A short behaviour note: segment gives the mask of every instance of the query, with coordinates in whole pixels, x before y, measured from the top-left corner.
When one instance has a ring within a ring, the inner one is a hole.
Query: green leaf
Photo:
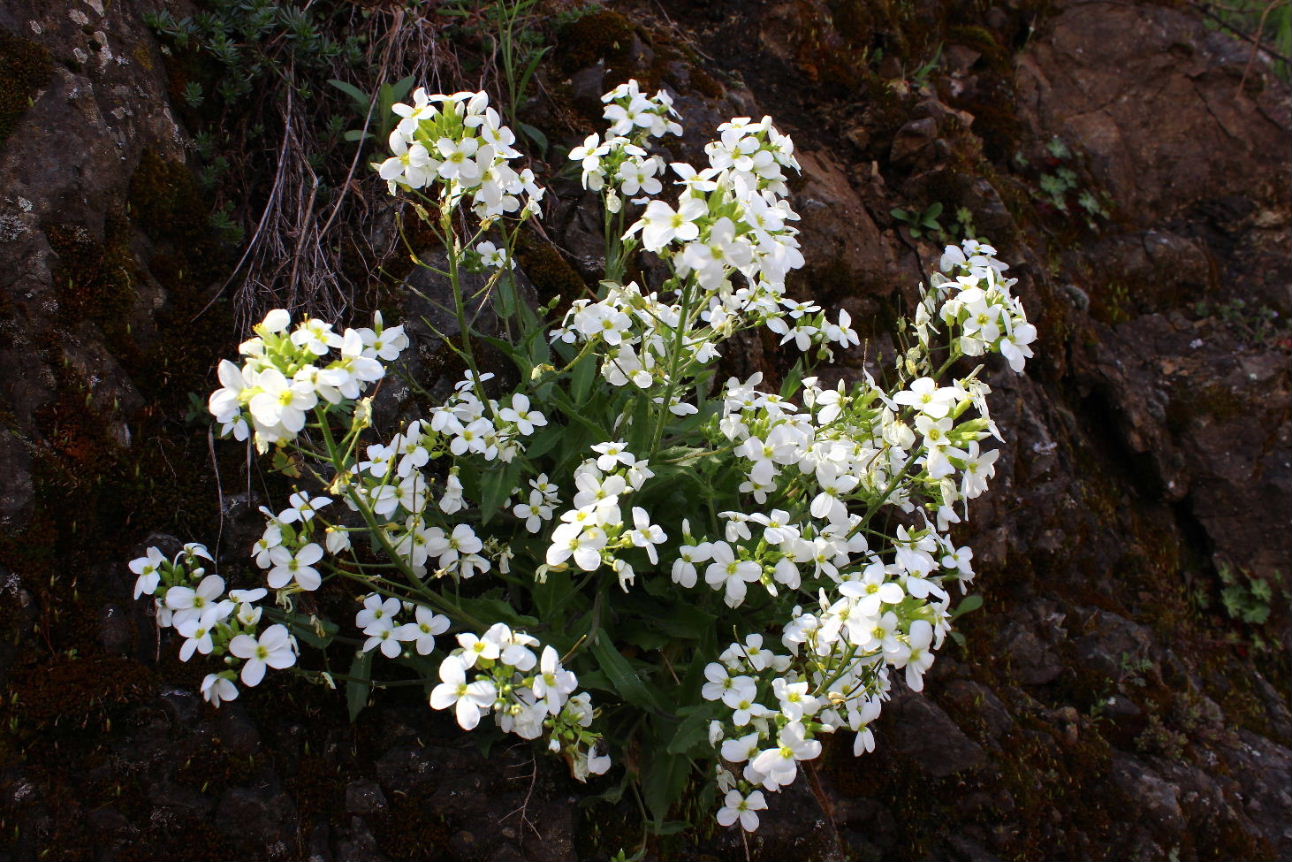
[[[400,101],[406,98],[416,80],[416,75],[409,75],[395,83],[391,88],[391,99],[392,103]]]
[[[610,693],[614,693],[615,690],[609,679],[604,673],[595,670],[589,671],[585,670],[578,673],[578,679],[581,686],[586,689],[593,691],[598,691]]]
[[[532,461],[542,457],[552,450],[562,439],[568,433],[568,429],[561,426],[550,425],[529,438],[528,444],[525,448],[525,455]]]
[[[553,388],[550,397],[551,402],[558,406],[568,419],[581,426],[595,437],[599,438],[597,442],[602,442],[605,438],[603,429],[589,419],[575,402],[571,401],[569,397],[558,389]]]
[[[521,373],[522,379],[528,379],[532,369],[528,355],[524,352],[517,349],[516,345],[504,339],[476,334],[476,337],[494,347],[511,359]]]
[[[684,820],[672,820],[654,824],[651,830],[656,835],[664,836],[678,834],[691,827],[692,824]]]
[[[509,319],[516,314],[517,301],[515,287],[510,278],[504,276],[498,280],[497,301],[497,314],[504,319]]]
[[[546,327],[528,303],[520,303],[521,327],[530,333],[523,345],[528,349],[532,365],[549,364],[552,358],[551,350],[546,337]]]
[[[628,703],[646,709],[660,710],[662,707],[655,693],[643,682],[627,659],[621,654],[611,641],[606,632],[602,629],[593,639],[590,648],[617,693]]]
[[[500,470],[496,467],[483,476],[481,484],[481,500],[480,509],[482,525],[490,522],[500,509],[504,501],[515,487],[522,464],[518,461],[513,461]]]
[[[587,400],[597,369],[597,364],[594,357],[590,355],[581,359],[570,374],[570,394],[575,404],[582,406]]]
[[[651,759],[646,768],[642,783],[643,797],[655,821],[655,828],[660,828],[665,824],[669,812],[682,795],[690,773],[690,760],[683,755],[656,756]]]
[[[709,710],[704,709],[687,716],[678,726],[666,749],[667,753],[671,754],[686,755],[702,743],[708,746],[708,728],[712,715]]]
[[[784,379],[781,387],[780,396],[784,399],[790,399],[796,394],[801,385],[804,374],[804,363],[800,356],[796,361]]]
[[[966,596],[958,605],[951,615],[953,620],[982,607],[983,603],[983,598],[979,595],[975,594]]]
[[[621,622],[617,634],[617,639],[649,651],[659,650],[671,642],[671,638],[666,634],[656,629],[646,622],[639,620]]]
[[[1268,621],[1270,614],[1270,607],[1261,605],[1253,605],[1245,609],[1242,615],[1243,622],[1253,625],[1262,625]]]
[[[336,79],[332,79],[327,82],[335,88],[339,90],[352,98],[361,112],[366,113],[371,103],[371,96],[350,83]]]
[[[693,605],[679,604],[669,608],[667,614],[656,620],[655,624],[665,633],[674,638],[693,640],[701,638],[706,631],[711,631],[717,617]]]
[[[531,125],[524,123],[518,123],[518,127],[522,133],[536,144],[539,148],[541,153],[546,153],[549,146],[548,140],[545,134],[537,128]]]
[[[574,615],[564,613],[564,609],[571,596],[576,593],[571,576],[569,572],[550,572],[543,583],[536,583],[533,588],[535,607],[540,618],[545,620],[572,619]]]
[[[349,717],[352,723],[367,704],[371,685],[371,669],[374,651],[367,651],[356,655],[351,665],[349,673],[351,679],[347,682],[346,695]]]
[[[589,796],[581,795],[578,803],[580,807],[586,807],[597,801],[603,801],[613,804],[618,803],[622,798],[631,778],[630,773],[625,769],[621,774],[620,780],[601,793]]]
[[[519,613],[508,601],[492,596],[460,598],[456,601],[461,608],[486,626],[495,622],[503,622],[515,628],[531,628],[539,625],[539,620],[532,616]]]
[[[626,441],[629,451],[636,453],[639,457],[649,455],[648,449],[654,429],[655,421],[652,415],[654,406],[649,397],[644,394],[639,394],[635,399],[633,411],[626,430]]]
[[[517,83],[515,90],[516,96],[523,96],[533,75],[542,59],[549,51],[552,46],[544,46],[531,57]],[[521,128],[529,134],[526,124],[521,123]],[[541,145],[546,149],[546,137]]]

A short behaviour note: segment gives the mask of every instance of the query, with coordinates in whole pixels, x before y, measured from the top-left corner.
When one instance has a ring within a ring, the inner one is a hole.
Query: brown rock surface
[[[1289,580],[1292,576],[1292,421],[1288,88],[1258,61],[1244,84],[1248,50],[1180,9],[1145,3],[1006,4],[975,15],[934,0],[894,9],[852,2],[689,2],[626,3],[628,37],[553,73],[546,90],[573,94],[551,110],[553,143],[575,127],[603,81],[634,73],[676,90],[683,115],[709,127],[734,112],[771,115],[798,140],[805,175],[793,185],[809,267],[793,288],[881,324],[940,250],[890,217],[892,207],[966,209],[1008,262],[1042,337],[1025,378],[988,371],[1006,440],[992,492],[975,504],[968,530],[986,608],[961,620],[965,647],[946,646],[921,696],[903,692],[877,725],[878,751],[856,762],[841,739],[808,782],[777,798],[750,850],[754,858],[1292,858]],[[125,563],[154,528],[187,537],[246,536],[261,490],[241,488],[240,452],[221,450],[227,507],[216,507],[205,433],[180,424],[189,392],[209,388],[209,368],[238,337],[226,312],[192,321],[226,271],[186,169],[186,136],[173,120],[163,58],[141,18],[147,0],[13,0],[0,9],[0,28],[50,55],[48,74],[0,147],[0,531],[0,617],[8,635],[1,647],[0,859],[55,858],[564,858],[604,856],[633,839],[612,808],[580,809],[559,765],[501,745],[485,760],[444,716],[430,715],[419,697],[381,699],[351,727],[335,693],[289,681],[259,689],[215,714],[195,696],[200,664],[180,665],[131,597]],[[1226,610],[1221,568],[1273,587],[1269,622],[1248,625]],[[584,276],[596,268],[572,190],[548,225]],[[678,853],[743,859],[739,836],[721,833]],[[1066,165],[1080,183],[1058,207],[1039,180]],[[1082,214],[1080,190],[1108,203],[1108,217]],[[915,80],[939,42],[947,60]],[[1056,135],[1073,154],[1063,161],[1046,149]],[[772,361],[765,344],[747,357],[753,365]]]

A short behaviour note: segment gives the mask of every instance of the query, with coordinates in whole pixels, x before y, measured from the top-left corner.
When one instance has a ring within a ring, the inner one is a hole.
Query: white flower
[[[289,381],[277,368],[268,368],[258,374],[249,406],[253,418],[261,431],[281,426],[292,436],[304,427],[306,411],[312,409],[317,403],[317,397],[314,391],[307,383],[300,381]]]
[[[907,390],[898,393],[893,399],[896,403],[912,407],[932,419],[941,419],[947,415],[957,398],[956,388],[952,387],[938,387],[933,378],[923,377],[912,382]]]
[[[364,598],[363,609],[356,613],[355,625],[368,635],[372,635],[383,629],[390,629],[394,627],[394,619],[401,607],[400,601],[393,597],[384,598],[378,593],[373,593]]]
[[[907,683],[910,689],[917,692],[923,690],[923,674],[930,668],[934,661],[934,655],[930,646],[933,636],[933,629],[930,623],[924,620],[917,620],[911,624],[907,647],[889,659],[898,667],[905,665]]]
[[[439,165],[438,173],[441,178],[448,180],[457,179],[467,184],[480,177],[480,167],[474,158],[479,148],[479,140],[473,137],[467,137],[455,142],[448,138],[442,138],[435,144],[444,161]]]
[[[286,524],[311,521],[317,510],[328,505],[332,502],[330,498],[322,496],[312,498],[305,492],[298,491],[289,497],[289,508],[280,513],[276,519],[280,522]]]
[[[198,616],[189,616],[175,626],[178,633],[187,639],[180,648],[180,661],[188,661],[196,651],[208,656],[212,651],[213,645],[211,634],[213,629],[224,616],[219,605],[207,605]]]
[[[492,241],[482,241],[475,247],[475,251],[480,255],[483,266],[493,268],[513,267],[514,263],[509,260],[506,249],[497,247]]]
[[[744,736],[723,741],[721,752],[723,759],[733,763],[741,763],[746,762],[758,754],[761,741],[761,734],[756,730]]]
[[[398,630],[391,628],[378,628],[366,639],[361,651],[366,652],[379,647],[382,653],[388,658],[393,659],[399,656],[402,650],[400,643],[401,639],[398,635]]]
[[[650,517],[645,510],[639,507],[634,507],[632,511],[634,522],[634,529],[628,531],[627,535],[634,546],[646,549],[649,560],[654,565],[658,565],[658,555],[655,546],[667,540],[667,536],[660,526],[650,523]]]
[[[1018,373],[1022,372],[1027,358],[1032,357],[1033,353],[1029,345],[1036,339],[1037,330],[1032,324],[1024,322],[1013,327],[1012,331],[1001,340],[999,349],[1002,355],[1008,360],[1012,370]]]
[[[565,523],[553,531],[552,542],[546,553],[545,560],[549,566],[559,566],[572,557],[582,571],[595,571],[601,564],[601,550],[606,546],[608,539],[604,530],[594,525],[583,526],[575,523]],[[591,518],[595,516],[595,507],[588,507],[576,511]]]
[[[535,490],[530,492],[529,502],[517,504],[513,509],[513,513],[516,517],[524,520],[526,528],[530,533],[538,533],[542,528],[543,523],[551,519],[553,514],[553,508],[547,504],[541,492]]]
[[[255,687],[263,678],[267,666],[276,669],[284,669],[295,664],[296,658],[292,639],[286,627],[280,624],[275,624],[267,629],[257,639],[245,634],[236,636],[229,642],[229,651],[235,656],[245,660],[240,675],[242,683],[249,687]]]
[[[356,330],[363,348],[361,354],[365,359],[394,362],[404,350],[408,348],[410,342],[403,325],[383,329],[380,312],[376,312],[374,324],[377,329],[364,328]]]
[[[699,228],[695,221],[708,213],[708,204],[702,199],[686,195],[680,202],[677,211],[662,201],[654,200],[649,203],[640,220],[629,229],[629,235],[641,228],[643,249],[658,253],[671,242],[690,243],[699,237]]]
[[[426,606],[418,605],[415,609],[415,620],[400,627],[397,635],[400,641],[412,641],[419,655],[428,655],[435,649],[435,635],[441,634],[447,631],[451,621],[446,617],[436,613]]]
[[[387,181],[390,192],[394,194],[398,183],[402,183],[413,189],[419,189],[426,186],[431,177],[435,175],[439,165],[421,143],[414,143],[411,147],[406,144],[397,130],[390,135],[389,146],[394,155],[377,166],[380,176]]]
[[[253,329],[259,334],[265,336],[282,332],[290,325],[290,313],[284,309],[273,309],[267,313],[263,321]]]
[[[763,570],[759,563],[749,560],[737,560],[731,547],[725,540],[714,544],[712,548],[712,561],[705,571],[705,581],[712,589],[725,589],[724,601],[731,607],[737,607],[742,603],[747,591],[747,585],[760,579]]]
[[[331,325],[321,320],[313,318],[306,318],[300,322],[290,338],[292,343],[307,350],[317,356],[322,356],[328,353],[331,348],[341,347],[342,339],[340,335],[332,331]]]
[[[392,111],[402,118],[396,129],[399,133],[409,138],[414,135],[422,121],[434,118],[439,112],[428,96],[425,88],[419,87],[414,92],[414,105],[410,106],[403,103],[397,103],[392,106]]]
[[[459,656],[449,656],[440,664],[439,673],[441,683],[432,690],[429,700],[430,706],[435,709],[446,709],[453,705],[458,723],[464,730],[472,730],[477,726],[483,713],[492,708],[497,696],[497,689],[492,681],[478,679],[470,683],[465,682],[467,667]]]
[[[462,633],[457,636],[458,643],[463,649],[458,659],[465,668],[471,668],[480,660],[492,661],[498,659],[502,652],[503,646],[497,638],[490,638],[487,633],[485,638],[480,638],[472,633]]]
[[[324,554],[323,548],[315,543],[308,543],[292,554],[289,550],[281,546],[275,551],[279,554],[275,566],[267,574],[268,585],[274,589],[282,589],[294,580],[301,590],[313,591],[318,589],[322,581],[322,575],[313,566],[323,558]]]
[[[210,575],[203,578],[195,589],[183,586],[173,587],[166,591],[165,600],[165,607],[174,612],[173,622],[177,626],[190,617],[199,617],[209,607],[217,602],[224,593],[225,581],[219,575]]]
[[[878,617],[883,604],[899,604],[905,595],[900,585],[892,581],[886,581],[887,571],[882,562],[877,562],[867,567],[860,580],[849,580],[840,585],[839,592],[844,595],[856,599],[856,610],[862,617]]]
[[[517,392],[513,395],[511,407],[502,408],[499,412],[499,416],[505,421],[515,424],[522,435],[527,436],[534,434],[535,427],[547,426],[547,420],[541,412],[535,410],[531,411],[528,397]]]
[[[203,698],[217,708],[223,702],[235,700],[238,696],[239,692],[235,684],[226,677],[215,674],[208,674],[201,683],[200,690]]]
[[[465,505],[463,494],[464,489],[457,472],[457,468],[453,468],[446,480],[445,484],[446,490],[437,504],[441,511],[447,514],[453,514],[461,510]]]
[[[766,790],[775,790],[794,781],[797,773],[797,761],[813,759],[821,753],[821,745],[819,741],[806,738],[803,725],[799,722],[793,721],[783,727],[778,734],[778,746],[761,752],[750,764],[753,771],[761,777],[760,782]]]
[[[136,582],[134,590],[134,598],[138,599],[143,595],[153,595],[161,581],[160,566],[165,563],[166,559],[156,547],[149,547],[146,552],[146,556],[134,559],[129,565],[130,571],[138,576]]]
[[[706,541],[696,545],[683,545],[678,548],[679,558],[673,562],[671,574],[672,580],[682,586],[688,588],[694,587],[697,581],[698,572],[695,564],[706,562],[711,559],[712,545]]]
[[[960,492],[965,498],[974,499],[987,490],[988,482],[995,474],[995,465],[1001,450],[993,450],[986,452],[980,452],[978,441],[971,441],[968,446]]]
[[[531,687],[535,696],[545,702],[548,712],[552,715],[558,715],[567,696],[577,688],[577,679],[575,675],[562,667],[555,649],[549,645],[544,647],[539,664],[539,673],[535,675]]]
[[[242,398],[250,383],[247,370],[240,368],[229,360],[222,360],[218,367],[218,377],[223,386],[212,394],[208,401],[208,410],[222,426],[221,435],[233,433],[238,440],[245,440],[250,433],[241,409],[243,405]]]
[[[485,633],[484,640],[496,644],[500,651],[499,660],[503,663],[523,672],[527,672],[535,666],[537,659],[530,648],[539,644],[537,639],[521,632],[514,632],[504,623],[495,623]]]
[[[738,819],[742,828],[747,832],[755,832],[760,824],[756,812],[768,808],[762,791],[754,790],[746,796],[734,789],[727,792],[722,805],[715,816],[719,824],[725,827],[733,825]]]
[[[632,466],[636,461],[635,456],[626,450],[626,444],[622,441],[599,443],[591,448],[600,455],[596,461],[596,466],[603,471],[613,470],[617,465]]]
[[[716,662],[711,662],[704,668],[704,675],[707,681],[701,690],[701,694],[704,699],[714,701],[723,699],[725,693],[733,687],[734,683],[727,668],[723,664]]]

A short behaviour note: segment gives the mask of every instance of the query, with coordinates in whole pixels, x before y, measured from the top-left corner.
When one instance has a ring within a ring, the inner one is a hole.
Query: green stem
[[[694,279],[689,275],[681,288],[681,309],[669,360],[668,381],[651,442],[648,458],[654,458],[659,447],[668,418],[671,414],[669,409],[673,395],[677,388],[677,378],[686,335],[689,328],[690,306],[694,291]]]
[[[452,242],[446,242],[445,246],[447,253],[450,272],[451,289],[453,294],[455,315],[459,326],[462,348],[461,352],[472,374],[473,387],[479,400],[484,405],[489,405],[489,400],[483,388],[478,367],[473,350],[461,282],[460,263],[461,247],[453,227],[451,212],[446,211],[441,214],[441,227],[445,239],[452,238]]]
[[[367,525],[369,533],[374,536],[391,562],[395,564],[415,594],[436,609],[479,629],[483,629],[484,624],[455,604],[427,587],[391,544],[385,532],[377,522],[375,515],[352,485],[345,492]],[[326,421],[326,414],[319,408],[315,408],[320,421],[321,432],[331,460],[335,463],[336,445],[331,430]]]
[[[310,670],[293,667],[291,670],[297,675],[312,679],[325,675],[333,680],[347,683],[352,682],[360,683],[381,689],[402,687],[423,686],[427,684],[427,679],[417,679],[386,681],[369,680],[335,672]]]

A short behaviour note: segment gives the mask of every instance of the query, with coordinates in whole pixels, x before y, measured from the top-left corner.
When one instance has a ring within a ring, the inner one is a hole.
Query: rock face
[[[8,371],[0,410],[12,418],[0,432],[0,467],[9,478],[0,499],[0,521],[7,529],[19,524],[33,502],[32,452],[47,442],[35,417],[56,400],[56,378],[63,374],[66,386],[82,385],[92,407],[122,401],[126,411],[143,406],[140,397],[92,319],[77,307],[79,289],[70,270],[76,262],[67,259],[103,251],[113,227],[108,223],[123,210],[131,178],[145,150],[152,149],[162,158],[183,159],[183,138],[170,113],[159,57],[137,15],[117,5],[107,10],[80,3],[53,13],[47,3],[18,1],[0,11],[6,53],[29,64],[41,53],[47,60],[44,79],[28,76],[30,105],[6,139],[0,158],[0,219],[4,226],[0,241],[6,264],[0,278],[6,336],[0,360]],[[138,337],[146,338],[163,295],[154,281],[144,280],[131,285],[133,296],[112,312],[140,325]],[[107,432],[124,441],[130,436],[119,417]],[[113,237],[128,248],[131,238]]]
[[[1006,445],[991,494],[976,502],[968,532],[986,608],[963,619],[964,649],[947,646],[921,695],[899,691],[877,726],[878,750],[856,762],[843,739],[820,764],[817,795],[801,786],[777,799],[749,850],[759,858],[1292,858],[1292,712],[1289,700],[1292,473],[1291,221],[1287,186],[1288,88],[1236,43],[1180,10],[1152,4],[1058,3],[1042,16],[1025,3],[990,8],[979,26],[958,26],[945,3],[921,0],[900,17],[852,0],[694,4],[669,0],[598,12],[557,47],[546,75],[548,136],[576,141],[596,126],[597,93],[630,75],[676,91],[680,110],[695,122],[767,112],[798,141],[805,176],[793,186],[809,266],[792,290],[844,307],[879,331],[940,250],[890,214],[942,203],[944,228],[961,208],[1009,261],[1042,339],[1026,378],[988,372]],[[228,271],[186,161],[186,137],[171,115],[164,60],[142,20],[146,0],[13,0],[0,9],[0,66],[22,98],[0,100],[0,504],[0,678],[6,758],[0,780],[0,859],[192,857],[351,859],[566,859],[608,855],[625,839],[619,824],[578,808],[559,767],[518,747],[486,758],[417,699],[386,698],[350,726],[334,693],[290,682],[212,712],[194,694],[204,669],[179,663],[131,597],[126,561],[151,529],[235,541],[262,500],[242,483],[238,452],[218,454],[223,485],[212,483],[205,431],[180,424],[189,391],[206,392],[212,364],[238,340],[227,307],[207,304]],[[574,265],[522,251],[522,264],[540,291],[597,270],[577,191],[560,186],[549,228]],[[737,836],[722,834],[691,850],[729,859],[745,855]],[[750,344],[750,367],[768,362],[775,345]]]

